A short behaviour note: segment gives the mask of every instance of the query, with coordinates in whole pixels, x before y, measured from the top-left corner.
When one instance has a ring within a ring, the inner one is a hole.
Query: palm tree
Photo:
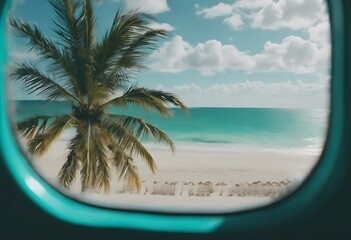
[[[56,17],[53,21],[52,31],[56,34],[54,40],[48,39],[36,25],[29,24],[20,19],[9,17],[9,23],[18,35],[27,39],[31,50],[35,50],[41,60],[45,61],[47,70],[43,71],[32,62],[19,63],[11,73],[11,78],[22,83],[26,91],[44,97],[47,101],[62,100],[69,102],[72,113],[58,116],[34,116],[17,124],[19,132],[27,139],[29,152],[34,156],[40,156],[48,150],[51,145],[66,128],[75,128],[75,136],[69,141],[67,158],[58,175],[58,182],[68,189],[80,170],[81,191],[85,191],[89,189],[109,191],[110,185],[111,168],[115,168],[119,175],[120,180],[127,182],[130,187],[140,190],[140,181],[137,167],[133,161],[137,156],[144,160],[154,174],[157,167],[153,158],[140,141],[143,137],[152,137],[155,141],[166,143],[173,152],[175,148],[173,141],[163,131],[139,118],[127,115],[118,115],[109,113],[108,109],[111,105],[120,108],[136,105],[155,111],[164,116],[171,116],[171,111],[167,105],[172,104],[186,110],[186,107],[178,97],[170,93],[139,87],[130,84],[130,77],[132,73],[141,71],[146,69],[144,61],[148,53],[155,48],[158,39],[165,36],[168,32],[158,29],[151,29],[149,25],[152,17],[139,11],[134,11],[123,14],[118,11],[108,32],[98,41],[94,35],[95,21],[93,5],[91,0],[53,0],[49,2],[54,9]]]

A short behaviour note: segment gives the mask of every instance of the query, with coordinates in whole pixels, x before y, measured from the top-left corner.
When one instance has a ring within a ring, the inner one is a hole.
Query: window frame
[[[332,30],[332,81],[330,94],[331,98],[331,114],[326,144],[319,161],[312,172],[296,191],[283,199],[266,206],[234,213],[220,214],[175,214],[135,212],[97,207],[78,202],[62,194],[47,183],[34,171],[23,155],[13,135],[11,123],[8,118],[8,108],[6,98],[6,73],[5,63],[7,62],[6,44],[0,45],[0,133],[0,144],[1,154],[7,170],[21,190],[29,199],[53,217],[65,222],[88,227],[121,228],[165,232],[211,233],[220,229],[224,231],[248,230],[252,227],[250,223],[254,222],[257,228],[271,227],[275,224],[271,219],[278,219],[283,222],[311,211],[321,205],[333,192],[333,187],[338,185],[339,177],[334,174],[342,169],[346,160],[345,155],[345,130],[347,115],[348,99],[350,91],[345,74],[346,69],[345,62],[347,51],[345,40],[345,34],[343,0],[328,0],[329,13]],[[1,10],[0,31],[0,39],[6,42],[6,14],[11,2],[7,0]]]

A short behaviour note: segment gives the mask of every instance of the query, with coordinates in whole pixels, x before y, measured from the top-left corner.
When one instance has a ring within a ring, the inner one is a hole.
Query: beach
[[[153,138],[140,138],[141,142],[152,155],[158,167],[154,176],[144,161],[136,158],[134,160],[138,168],[142,185],[139,193],[128,188],[126,184],[118,180],[118,176],[111,166],[111,189],[109,194],[93,192],[81,193],[79,172],[69,191],[61,189],[67,195],[95,204],[117,208],[170,211],[213,212],[247,209],[263,205],[281,198],[292,192],[300,185],[316,164],[323,148],[327,127],[328,111],[323,109],[285,109],[263,108],[190,108],[188,113],[183,113],[180,109],[174,108],[172,117],[164,118],[155,113],[146,111],[140,108],[131,107],[123,111],[117,108],[108,109],[114,114],[125,114],[142,118],[163,131],[172,139],[176,148],[174,154],[168,146],[153,142]],[[42,157],[30,160],[34,168],[53,185],[58,187],[57,176],[67,157],[67,143],[75,134],[75,128],[68,128]],[[34,115],[47,115],[52,116],[66,114],[71,111],[70,106],[65,102],[18,101],[16,105],[16,119],[20,121]]]
[[[156,162],[158,168],[154,176],[143,161],[136,159],[142,184],[142,188],[140,193],[130,189],[123,182],[119,181],[116,174],[112,174],[110,193],[102,193],[92,192],[81,194],[78,174],[69,192],[63,189],[64,193],[74,198],[98,205],[121,208],[145,210],[154,210],[182,212],[221,212],[241,210],[265,205],[283,197],[294,190],[302,182],[312,169],[318,159],[318,155],[310,153],[293,151],[288,152],[263,150],[253,151],[231,148],[219,152],[209,146],[203,149],[180,145],[174,154],[167,148],[154,145],[146,145]],[[57,187],[56,177],[66,158],[66,139],[59,139],[48,153],[37,159],[32,160],[33,166],[45,180]]]

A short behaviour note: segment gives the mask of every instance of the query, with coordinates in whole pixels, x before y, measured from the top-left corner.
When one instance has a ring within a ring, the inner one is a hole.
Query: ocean
[[[166,132],[175,143],[177,148],[190,149],[201,149],[205,151],[251,151],[259,149],[265,151],[290,151],[317,154],[321,152],[325,141],[328,124],[328,117],[329,110],[321,109],[289,109],[267,108],[190,108],[188,113],[184,113],[181,109],[173,108],[173,116],[168,118],[162,117],[154,112],[149,112],[137,107],[131,107],[127,109],[118,109],[113,107],[108,110],[116,114],[128,114],[134,116],[143,118],[150,123]],[[71,112],[69,106],[66,102],[23,101],[15,101],[15,114],[16,122],[37,115],[49,115],[53,116]],[[63,134],[63,138],[69,139],[74,133],[72,129]],[[155,147],[148,139],[145,144]]]

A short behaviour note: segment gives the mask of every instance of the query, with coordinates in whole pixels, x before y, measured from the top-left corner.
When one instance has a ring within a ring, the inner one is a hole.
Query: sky
[[[170,33],[168,37],[159,41],[159,46],[146,58],[145,63],[149,69],[144,72],[133,75],[133,80],[140,86],[168,91],[176,94],[190,107],[268,107],[291,108],[329,108],[330,62],[331,47],[329,18],[326,5],[323,0],[225,0],[221,1],[203,0],[96,0],[94,4],[97,18],[96,35],[101,37],[108,29],[117,10],[127,11],[137,9],[154,15],[156,20],[150,27],[167,29]],[[39,26],[48,37],[54,36],[50,30],[50,20],[55,16],[47,0],[15,0],[10,13]],[[37,55],[26,48],[24,41],[11,35],[9,30],[8,45],[10,62],[38,61]],[[11,83],[14,87],[13,94],[15,99],[36,99],[36,96],[29,96],[22,90],[20,85]]]

